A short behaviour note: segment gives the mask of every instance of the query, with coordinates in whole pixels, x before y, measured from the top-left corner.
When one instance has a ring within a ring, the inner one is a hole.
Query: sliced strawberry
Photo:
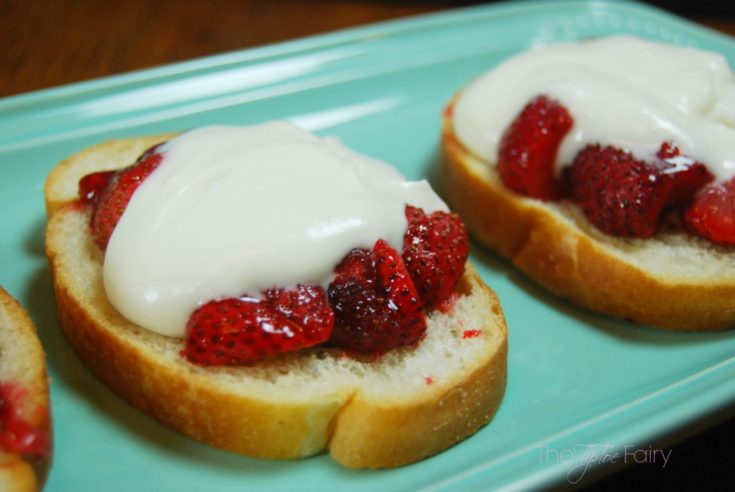
[[[380,284],[389,302],[389,307],[402,317],[416,324],[425,326],[425,318],[420,299],[409,273],[399,253],[383,240],[378,240],[372,250],[375,257],[377,274]]]
[[[80,188],[84,187],[82,199],[91,192],[90,200],[94,205],[91,222],[92,235],[95,242],[101,249],[105,250],[113,231],[134,193],[142,182],[158,167],[163,158],[163,154],[159,152],[160,143],[144,152],[132,166],[118,171],[110,179],[105,187],[97,187],[103,181],[104,177],[93,177],[87,176],[80,181]]]
[[[700,162],[696,161],[681,153],[679,147],[670,142],[664,142],[658,151],[657,155],[664,165],[663,172],[673,177],[674,185],[670,200],[671,205],[678,205],[685,204],[693,198],[697,191],[710,182],[714,180],[714,176],[709,171],[706,165]]]
[[[533,99],[521,112],[505,131],[500,142],[498,160],[498,170],[504,185],[520,194],[544,200],[556,200],[562,196],[560,187],[555,177],[555,160],[560,143],[573,125],[573,120],[567,109],[558,102],[542,95]]]
[[[363,288],[373,288],[376,277],[374,262],[372,251],[366,249],[356,248],[348,253],[335,268],[335,272],[338,277],[349,278],[355,279]]]
[[[22,412],[23,401],[27,396],[26,390],[15,382],[5,382],[0,385],[0,449],[36,458],[43,458],[49,455],[50,449],[49,435],[45,430],[32,425],[23,417]],[[47,411],[47,409],[39,409],[39,411]]]
[[[87,175],[82,178],[79,183],[79,195],[82,202],[92,204],[96,202],[100,195],[107,187],[112,179],[115,175],[117,171],[103,171]]]
[[[464,268],[468,255],[468,240],[465,225],[457,215],[439,211],[426,215],[422,209],[407,205],[405,210],[408,226],[404,237],[403,260],[417,290],[425,309],[433,308],[450,297],[458,281],[464,273]]]
[[[565,170],[565,175],[571,194],[591,222],[604,232],[618,236],[647,238],[655,233],[662,212],[669,201],[673,190],[673,179],[662,172],[660,168],[648,163],[636,159],[629,153],[611,146],[587,145],[576,157],[572,165]]]
[[[330,333],[334,323],[334,314],[329,305],[325,289],[321,286],[298,284],[295,289],[273,288],[266,290],[264,300],[274,311],[278,312],[290,320],[302,326],[310,333],[320,333],[326,329]]]
[[[330,285],[328,291],[330,303],[335,314],[335,325],[330,341],[336,345],[355,351],[373,353],[411,344],[419,340],[425,332],[426,322],[416,290],[398,253],[384,241],[378,239],[372,251],[357,249],[350,252],[335,269],[336,276]]]
[[[735,246],[735,178],[721,184],[715,184],[705,187],[695,198],[693,203],[685,212],[683,216],[684,223],[688,230],[717,244],[725,246]]]
[[[246,297],[211,301],[197,309],[191,316],[187,324],[184,353],[189,361],[204,366],[245,363],[260,360],[276,354],[303,349],[325,342],[329,337],[334,324],[323,287],[298,286],[295,292],[278,289],[271,289],[263,301]]]

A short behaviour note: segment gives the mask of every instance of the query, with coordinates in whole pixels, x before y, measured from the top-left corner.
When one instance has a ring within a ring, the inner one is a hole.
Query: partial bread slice
[[[592,310],[667,329],[700,331],[729,329],[735,325],[735,252],[680,231],[663,231],[650,239],[627,239],[606,235],[589,223],[576,205],[569,202],[545,202],[515,194],[503,185],[493,163],[485,162],[463,146],[453,130],[451,105],[443,116],[442,155],[440,170],[440,192],[455,211],[460,214],[474,237],[510,260],[522,271],[554,293]]]
[[[102,168],[113,162],[118,168],[129,164],[154,140],[105,143],[67,161],[50,175],[45,189],[49,214],[46,245],[53,275],[61,325],[69,341],[92,372],[121,397],[176,430],[214,446],[252,456],[279,459],[299,458],[328,450],[336,460],[350,467],[390,467],[406,464],[434,454],[471,435],[490,420],[500,404],[506,386],[507,331],[497,296],[484,284],[469,264],[458,288],[459,296],[447,314],[436,310],[429,317],[427,334],[417,347],[394,350],[375,360],[358,360],[336,349],[317,348],[245,366],[202,368],[189,363],[180,354],[183,341],[158,335],[126,321],[109,303],[102,287],[102,254],[92,242],[89,232],[89,210],[75,201],[72,183],[95,168],[91,163],[98,159]]]
[[[29,316],[21,307],[4,289],[0,288],[0,383],[12,385],[19,390],[20,398],[13,402],[16,406],[14,410],[24,422],[46,434],[50,443],[51,433],[48,381],[45,362],[45,355],[36,334],[36,330]],[[22,456],[4,449],[0,443],[0,490],[15,491],[33,491],[41,488],[47,474],[51,456],[40,458]]]

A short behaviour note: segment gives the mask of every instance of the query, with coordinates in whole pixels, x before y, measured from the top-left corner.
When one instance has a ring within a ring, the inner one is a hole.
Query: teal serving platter
[[[30,311],[46,351],[51,381],[55,453],[46,491],[160,491],[422,490],[524,489],[590,483],[593,474],[617,464],[638,461],[661,467],[665,450],[654,443],[670,441],[729,412],[735,400],[735,332],[694,334],[666,332],[583,311],[545,292],[503,260],[476,246],[471,257],[485,281],[498,292],[509,326],[508,389],[495,419],[471,438],[436,456],[398,469],[371,471],[346,470],[325,455],[289,462],[258,460],[220,451],[181,436],[127,405],[103,386],[80,363],[59,330],[44,246],[43,182],[51,167],[70,154],[107,139],[173,131],[211,124],[246,124],[284,117],[322,135],[333,135],[358,151],[392,162],[408,179],[433,178],[437,167],[441,111],[458,88],[510,55],[540,43],[626,33],[660,41],[718,51],[735,67],[735,40],[655,9],[634,3],[565,1],[497,4],[390,22],[7,98],[0,101],[0,283]]]

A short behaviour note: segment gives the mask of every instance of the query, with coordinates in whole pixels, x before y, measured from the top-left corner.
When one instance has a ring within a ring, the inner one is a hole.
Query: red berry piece
[[[375,268],[373,255],[370,250],[356,248],[348,253],[335,268],[335,272],[338,277],[353,279],[365,288],[372,288],[376,278]]]
[[[542,95],[532,100],[521,112],[505,131],[500,142],[498,160],[498,171],[505,186],[520,194],[543,200],[555,200],[560,198],[562,194],[558,182],[555,178],[555,160],[560,143],[573,125],[573,120],[566,108],[556,101]]]
[[[79,194],[80,198],[83,203],[93,204],[97,199],[104,189],[106,189],[114,175],[116,174],[116,171],[103,171],[87,175],[82,178],[79,183]]]
[[[683,216],[684,223],[688,230],[717,244],[725,246],[735,246],[735,178],[722,184],[715,184],[705,187],[695,198],[692,204],[685,212]]]
[[[403,260],[410,274],[425,309],[433,308],[450,297],[457,283],[463,274],[469,251],[465,225],[457,215],[439,211],[426,215],[422,209],[408,205],[405,210],[408,226],[404,237]]]
[[[373,252],[376,262],[376,270],[380,285],[385,293],[390,308],[400,314],[401,317],[421,325],[425,326],[425,318],[420,299],[409,273],[399,253],[383,240],[378,240],[373,248]]]
[[[619,236],[644,238],[652,236],[656,231],[660,217],[671,196],[673,188],[673,179],[662,172],[661,168],[636,159],[629,153],[611,146],[587,145],[576,157],[572,165],[564,171],[572,195],[590,222],[606,233]]]
[[[184,353],[189,361],[204,366],[247,363],[260,360],[276,354],[303,349],[325,342],[332,331],[331,316],[323,314],[328,307],[323,289],[317,288],[313,290],[300,286],[293,295],[284,290],[274,295],[275,290],[263,301],[250,298],[233,298],[212,301],[198,308],[191,316],[187,324]],[[305,325],[300,324],[297,320],[307,320]]]
[[[335,315],[335,324],[330,341],[336,345],[359,352],[376,353],[417,342],[424,334],[426,327],[425,317],[415,288],[399,254],[384,241],[378,240],[372,251],[358,248],[350,252],[335,269],[336,277],[328,288],[329,300]]]
[[[677,146],[670,142],[663,142],[657,155],[664,165],[663,172],[673,177],[674,185],[670,201],[674,205],[686,204],[693,198],[697,191],[707,184],[714,180],[714,176],[709,172],[706,165],[688,157],[682,154]]]
[[[160,144],[145,151],[132,166],[118,171],[109,179],[109,183],[103,188],[99,189],[89,186],[93,191],[94,208],[92,212],[91,225],[93,240],[104,251],[111,236],[120,218],[124,212],[133,194],[139,186],[159,165],[163,158],[163,154],[158,151]],[[94,181],[98,178],[91,178],[87,181]]]
[[[325,289],[317,285],[304,285],[300,284],[294,289],[274,288],[266,290],[264,301],[270,308],[305,328],[307,332],[318,333],[327,332],[327,336],[331,331],[334,324],[334,314],[329,305]]]
[[[21,407],[26,396],[26,391],[16,383],[10,382],[4,382],[0,387],[0,449],[36,458],[46,457],[50,451],[50,443],[48,434],[43,430],[32,425],[23,418],[21,411]]]

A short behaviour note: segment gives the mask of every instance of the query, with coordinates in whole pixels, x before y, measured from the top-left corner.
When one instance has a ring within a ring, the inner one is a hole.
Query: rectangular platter
[[[56,454],[46,491],[202,490],[332,490],[459,490],[532,488],[559,485],[585,477],[588,462],[597,467],[594,450],[613,452],[647,448],[658,439],[670,438],[728,408],[735,399],[735,334],[674,334],[630,324],[580,310],[544,292],[502,260],[474,246],[471,257],[486,282],[498,292],[509,323],[509,376],[507,394],[494,421],[468,440],[435,457],[407,467],[381,471],[353,471],[342,468],[325,455],[289,463],[251,459],[210,448],[170,431],[115,397],[79,363],[58,329],[50,277],[43,246],[45,220],[42,192],[45,175],[61,158],[106,139],[181,130],[208,124],[245,124],[284,117],[320,134],[337,136],[352,148],[395,164],[408,179],[432,178],[437,165],[440,113],[455,91],[508,56],[539,43],[624,33],[721,52],[735,66],[735,41],[649,7],[631,3],[579,2],[535,2],[492,5],[380,24],[88,82],[0,100],[0,283],[21,301],[36,322],[48,356],[52,386]]]

